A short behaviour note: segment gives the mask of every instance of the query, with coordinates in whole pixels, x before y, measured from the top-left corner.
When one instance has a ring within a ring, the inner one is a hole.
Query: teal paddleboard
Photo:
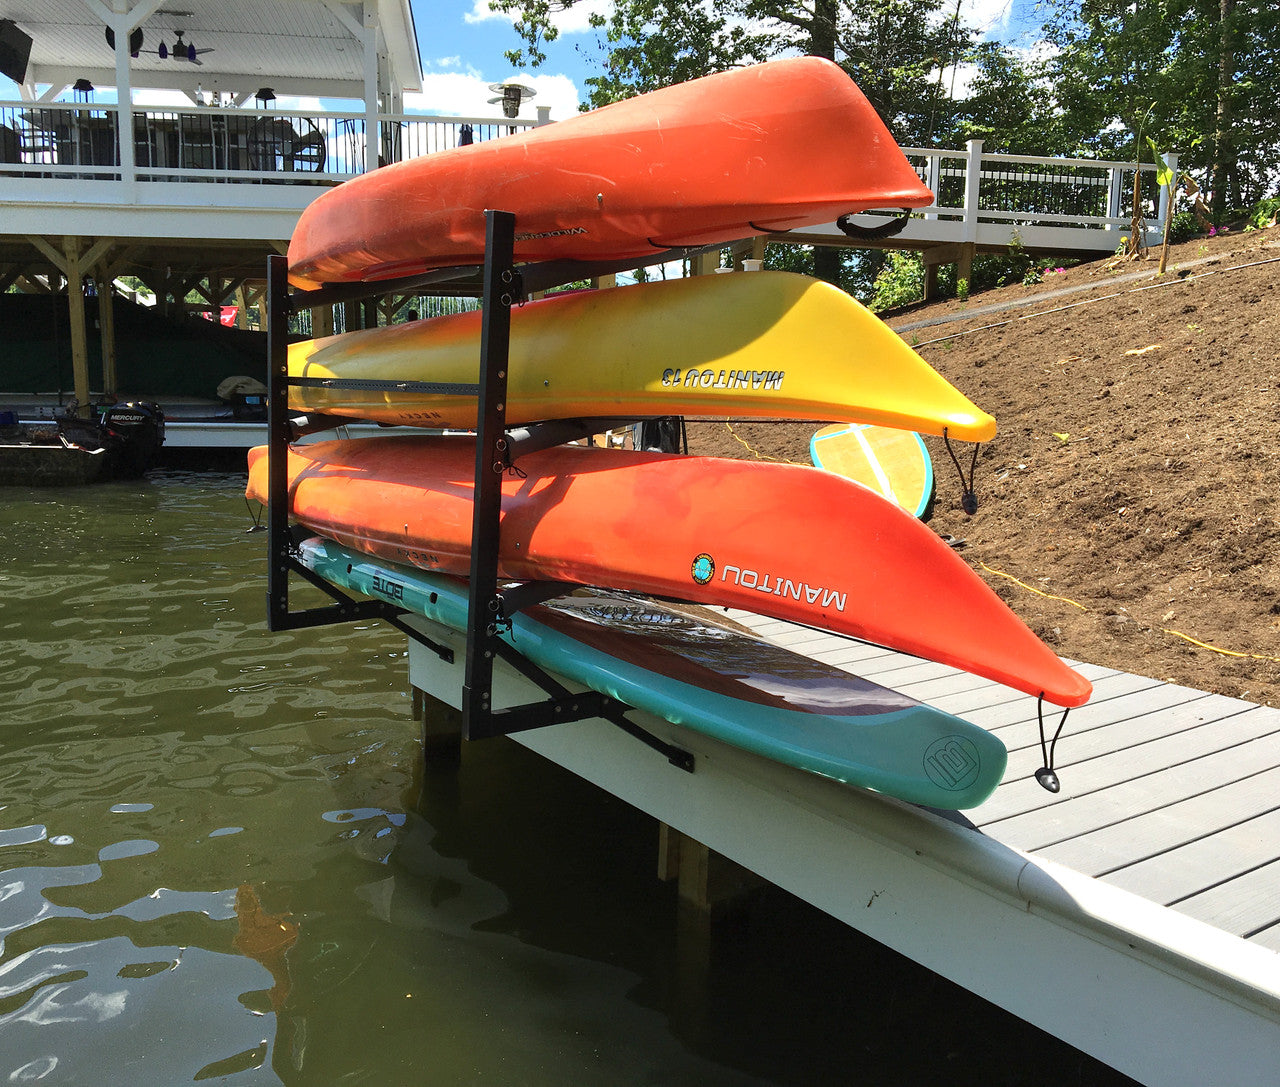
[[[942,809],[974,808],[988,797],[1003,776],[1008,754],[1000,740],[977,726],[857,676],[764,641],[702,609],[680,609],[628,594],[585,589],[516,614],[505,636],[516,649],[544,670],[647,712],[777,762],[919,804]],[[316,536],[300,545],[300,562],[334,585],[395,604],[455,630],[466,630],[468,597],[467,582],[375,559]]]

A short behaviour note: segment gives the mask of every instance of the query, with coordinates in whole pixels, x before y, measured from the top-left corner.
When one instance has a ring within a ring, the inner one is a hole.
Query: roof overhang
[[[421,91],[421,70],[410,0],[369,0],[360,4],[335,0],[142,0],[120,14],[105,0],[0,0],[0,19],[10,19],[33,40],[24,86],[61,88],[85,78],[97,88],[117,86],[116,55],[105,34],[111,23],[142,30],[141,50],[129,60],[129,81],[134,88],[248,93],[268,85],[278,94],[365,99],[364,37],[372,30],[385,86],[404,91]],[[182,41],[198,50],[196,61],[174,59],[173,47],[181,31]],[[169,56],[159,56],[161,43]]]

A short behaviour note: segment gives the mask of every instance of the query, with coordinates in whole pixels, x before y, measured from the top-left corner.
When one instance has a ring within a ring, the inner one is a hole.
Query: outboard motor
[[[101,423],[110,435],[120,440],[118,455],[118,474],[127,477],[140,475],[154,466],[165,437],[165,416],[157,404],[147,401],[128,401],[110,407],[102,414]]]

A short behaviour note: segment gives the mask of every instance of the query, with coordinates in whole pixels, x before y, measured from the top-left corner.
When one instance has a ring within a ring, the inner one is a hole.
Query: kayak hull
[[[897,506],[851,481],[809,467],[564,445],[525,456],[503,477],[499,572],[503,577],[574,582],[743,609],[842,633],[974,672],[1062,705],[1082,704],[1091,686],[1041,642],[966,564],[932,532]],[[323,442],[292,447],[288,455],[290,512],[296,520],[348,547],[431,571],[464,575],[470,568],[476,443],[468,438],[391,437]],[[249,496],[267,498],[267,455],[261,447],[250,451]]]
[[[520,306],[512,311],[505,420],[514,425],[557,419],[605,417],[642,418],[669,415],[791,418],[868,422],[975,442],[993,438],[997,425],[855,299],[828,283],[785,272],[755,272],[695,277],[598,291],[573,292]],[[289,363],[291,408],[423,428],[475,428],[476,398],[474,391],[479,357],[482,314],[475,311],[290,344]]]
[[[483,262],[486,208],[515,214],[517,261],[647,258],[671,248],[707,245],[832,221],[845,214],[875,208],[925,207],[933,200],[868,101],[839,66],[819,58],[805,57],[772,61],[675,85],[511,136],[437,152],[372,171],[323,194],[302,213],[287,253],[291,280],[298,288],[408,276],[439,267]]]

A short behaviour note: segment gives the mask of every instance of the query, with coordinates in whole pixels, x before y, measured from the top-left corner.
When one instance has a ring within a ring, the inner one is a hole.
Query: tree
[[[925,142],[952,126],[951,102],[939,76],[942,68],[959,60],[972,35],[959,24],[958,11],[946,18],[942,0],[809,0],[799,3],[763,0],[616,0],[611,16],[594,20],[603,37],[602,75],[588,79],[591,107],[685,80],[780,55],[803,54],[826,57],[844,66],[900,143]],[[516,29],[525,45],[506,55],[514,63],[542,63],[542,43],[556,39],[552,16],[577,0],[491,0],[492,8],[516,14]],[[813,274],[843,285],[866,269],[835,248],[817,247],[811,257]]]
[[[943,133],[943,144],[959,146],[971,139],[983,139],[985,152],[1036,155],[1064,153],[1072,149],[1063,117],[1057,106],[1046,62],[1017,53],[999,42],[984,41],[970,52],[969,61],[974,68],[964,100],[953,103],[955,123],[949,140]]]
[[[950,98],[939,77],[940,70],[956,62],[968,49],[972,35],[946,0],[718,0],[616,0],[611,17],[594,20],[603,37],[605,75],[591,79],[593,105],[754,61],[799,53],[828,57],[845,67],[900,143],[922,142],[950,126]],[[506,54],[511,63],[538,66],[545,58],[542,45],[557,38],[552,16],[572,6],[578,0],[489,0],[493,8],[513,15],[523,46]]]
[[[603,74],[586,79],[592,109],[624,98],[766,58],[761,43],[738,22],[732,22],[723,11],[709,5],[691,4],[677,0],[633,0],[616,6],[608,19],[596,16],[594,20],[605,41],[601,42]]]
[[[1274,106],[1275,57],[1280,50],[1280,14],[1270,0],[1053,0],[1045,36],[1060,49],[1052,65],[1065,125],[1083,147],[1109,157],[1130,157],[1141,136],[1153,135],[1161,145],[1180,152],[1182,168],[1195,172],[1212,188],[1216,215],[1221,218],[1229,208],[1251,205],[1274,183],[1274,164],[1280,148],[1280,127]]]

